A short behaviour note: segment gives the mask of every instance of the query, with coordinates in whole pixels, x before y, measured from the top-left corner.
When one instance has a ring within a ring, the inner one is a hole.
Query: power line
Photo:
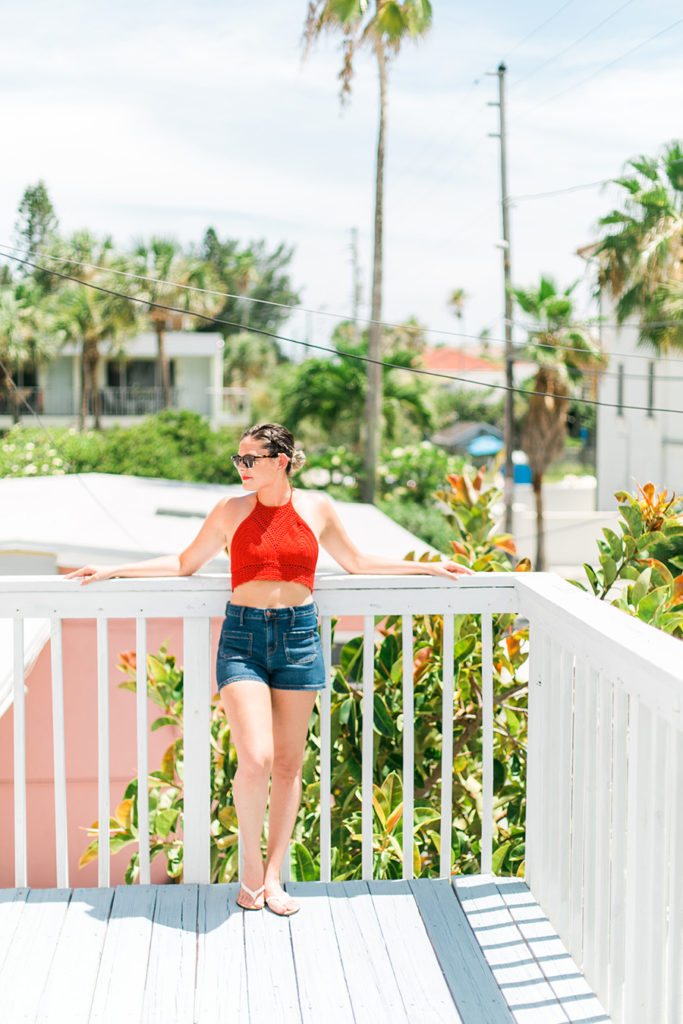
[[[546,26],[562,13],[566,8],[570,6],[573,0],[568,0],[563,4],[551,15],[539,24],[513,46],[503,59],[507,61],[510,55],[515,52],[538,32]]]
[[[547,97],[531,107],[522,111],[519,117],[515,119],[515,124],[541,107],[570,92],[591,80],[640,49],[683,23],[682,17],[647,38],[628,50],[571,85]]]
[[[610,177],[596,181],[567,187],[549,191],[511,196],[509,198],[510,202],[515,202],[531,200],[542,198],[553,197],[564,194],[580,191],[605,185],[614,181]]]
[[[374,323],[370,318],[338,313],[322,309],[306,307],[208,289],[135,274],[111,267],[106,267],[70,258],[55,256],[36,250],[29,250],[0,243],[0,249],[8,249],[30,255],[35,255],[55,261],[102,271],[132,279],[169,287],[227,298],[233,298],[285,309],[291,312],[303,312],[349,322]],[[426,334],[459,338],[487,344],[505,345],[505,339],[492,336],[484,337],[465,332],[419,326],[419,332]],[[599,327],[622,328],[623,324],[584,320],[567,322],[563,327]],[[630,353],[601,349],[602,355],[649,360],[654,357],[648,354]],[[583,351],[575,346],[558,343],[550,344],[535,342],[537,347],[570,351]],[[677,320],[648,321],[648,327],[680,326],[683,321]],[[382,321],[376,321],[382,326],[390,329],[405,330],[407,324]],[[536,325],[529,325],[513,319],[512,323],[530,333],[539,329]],[[35,266],[1,251],[0,256],[28,265]],[[683,362],[683,357],[665,357],[672,362]],[[518,343],[514,347],[521,350],[526,347],[526,342]],[[86,283],[79,279],[67,278],[78,283]],[[44,271],[50,273],[50,268],[39,267]],[[247,331],[255,332],[256,328],[248,327]],[[237,328],[244,329],[242,324],[234,324]]]
[[[293,344],[364,362],[371,362],[386,368],[465,383],[471,386],[519,393],[528,397],[533,396],[565,399],[569,396],[551,392],[538,391],[489,382],[484,382],[460,376],[413,366],[408,367],[383,360],[377,360],[367,356],[291,338],[260,328],[251,327],[250,332]],[[175,313],[184,313],[210,323],[236,327],[241,326],[234,322],[210,316],[197,311],[188,310],[126,294],[94,283],[85,281],[52,269],[40,266],[18,257],[5,255],[8,259],[111,296],[126,299],[149,308],[152,307]],[[574,401],[593,406],[638,411],[668,413],[683,415],[683,408],[674,409],[606,402],[582,397],[573,399]]]
[[[514,81],[509,89],[513,89],[522,82],[536,74],[549,64],[553,63],[584,41],[632,4],[635,0],[626,0],[628,1],[611,13],[574,41]]]

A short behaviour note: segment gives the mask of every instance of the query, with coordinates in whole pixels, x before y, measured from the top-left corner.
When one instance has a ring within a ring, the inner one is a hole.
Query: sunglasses
[[[269,455],[259,455],[247,454],[243,456],[236,454],[231,455],[231,460],[234,466],[238,469],[240,464],[244,465],[248,469],[253,468],[254,462],[258,459],[268,459],[277,458],[279,454]]]

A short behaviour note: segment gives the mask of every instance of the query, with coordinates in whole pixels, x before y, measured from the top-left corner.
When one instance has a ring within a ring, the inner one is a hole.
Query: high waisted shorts
[[[218,691],[231,682],[246,679],[265,683],[274,689],[291,690],[323,690],[326,684],[324,660],[318,624],[319,609],[315,601],[302,605],[277,608],[259,608],[233,604],[228,601],[219,639],[216,662],[216,677]]]

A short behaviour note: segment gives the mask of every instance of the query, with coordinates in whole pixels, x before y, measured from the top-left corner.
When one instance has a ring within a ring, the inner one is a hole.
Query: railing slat
[[[444,614],[443,619],[442,654],[442,689],[443,693],[442,712],[442,752],[441,775],[441,814],[440,837],[440,877],[450,878],[452,859],[452,836],[453,744],[454,657],[454,622],[452,614]]]
[[[667,895],[666,891],[667,859],[664,793],[666,789],[667,745],[667,729],[660,715],[654,714],[652,722],[652,739],[649,777],[650,781],[648,811],[649,825],[648,838],[648,858],[646,884],[643,894],[645,901],[646,934],[643,940],[646,960],[647,989],[646,1002],[652,1020],[664,1020],[663,1011],[664,992],[666,983],[665,962],[662,952],[666,946]]]
[[[612,745],[612,705],[613,683],[602,671],[598,677],[597,712],[596,784],[595,815],[595,846],[591,856],[595,891],[593,920],[588,922],[588,928],[593,937],[593,975],[597,987],[603,992],[608,991],[609,945],[609,896],[611,880],[609,848],[611,823],[610,818],[610,788]]]
[[[403,803],[403,878],[410,879],[414,878],[413,859],[414,798],[415,773],[414,768],[414,661],[413,616],[405,613],[402,617],[403,702],[403,777],[402,781]]]
[[[373,877],[373,787],[374,765],[373,752],[374,710],[374,661],[375,649],[374,640],[375,628],[374,615],[364,615],[363,653],[362,731],[362,878],[370,881]]]
[[[320,872],[320,881],[331,882],[331,733],[330,729],[331,707],[332,636],[331,631],[331,615],[322,615],[321,622],[322,644],[325,668],[326,687],[320,694]]]
[[[671,723],[667,730],[667,760],[665,793],[666,821],[664,832],[667,854],[667,873],[668,917],[665,948],[663,960],[666,966],[665,1001],[665,1022],[673,1024],[683,1019],[683,986],[681,982],[681,964],[683,960],[683,876],[680,865],[680,858],[683,847],[683,815],[680,810],[683,805],[683,752],[680,734]]]
[[[634,888],[639,897],[627,901],[625,921],[625,961],[623,1018],[624,1024],[639,1024],[648,1018],[647,1008],[644,1004],[644,967],[642,957],[642,917],[643,909],[641,895],[643,881],[644,844],[648,840],[644,833],[647,817],[646,806],[649,796],[647,789],[651,737],[650,732],[651,710],[632,697],[629,702],[628,791],[626,834],[626,885]]]
[[[24,616],[19,610],[14,617],[13,640],[13,679],[14,683],[13,700],[13,783],[14,805],[14,870],[16,887],[24,887],[28,886],[27,875],[27,811],[25,683],[24,648]]]
[[[183,883],[206,884],[210,882],[210,823],[211,803],[210,780],[210,711],[211,707],[210,668],[210,620],[206,617],[187,616],[183,621],[184,703],[183,731],[184,746]]]
[[[596,809],[597,801],[596,778],[597,709],[598,672],[591,666],[588,671],[586,692],[585,747],[585,783],[582,798],[583,824],[582,860],[583,890],[582,965],[589,965],[588,973],[592,971],[595,960],[595,942],[596,938],[594,929],[596,892],[596,869],[595,858],[597,829],[596,824]]]
[[[146,619],[139,613],[136,618],[136,722],[138,785],[138,832],[139,884],[150,884],[151,875],[149,833],[149,774],[148,751],[148,708],[147,685],[147,642]]]
[[[569,897],[570,909],[569,927],[570,945],[574,956],[579,964],[582,959],[583,938],[582,933],[583,875],[583,853],[586,768],[586,744],[591,724],[588,720],[587,712],[588,702],[588,690],[590,683],[589,666],[585,657],[579,655],[576,662],[575,673],[575,713],[573,745],[572,810],[571,814],[572,830],[570,869],[570,893]]]
[[[51,667],[52,689],[54,795],[55,811],[55,846],[57,885],[60,889],[69,886],[66,783],[64,709],[62,637],[62,625],[61,620],[56,613],[51,616]]]
[[[488,874],[492,873],[493,836],[493,717],[494,710],[493,699],[493,629],[492,614],[487,612],[481,614],[482,674],[482,809],[480,869],[482,873]]]
[[[98,867],[98,886],[107,887],[110,883],[110,857],[109,834],[110,804],[110,770],[108,644],[107,619],[101,614],[97,614],[97,668],[98,690]]]
[[[541,649],[543,632],[534,618],[529,622],[528,701],[526,782],[525,855],[525,879],[531,891],[536,895],[536,883],[542,872],[542,864],[540,860],[537,837],[537,793],[540,797],[540,787],[538,755],[540,680],[542,653]]]
[[[574,716],[574,654],[563,647],[560,656],[557,675],[558,682],[557,691],[558,747],[557,752],[558,796],[557,807],[558,831],[556,881],[556,901],[555,910],[558,934],[566,943],[569,931],[569,900],[571,837],[572,755]]]
[[[612,715],[611,814],[610,858],[611,874],[609,909],[609,970],[607,1004],[614,1019],[621,1020],[623,1009],[623,984],[625,957],[625,908],[624,893],[626,889],[626,845],[624,840],[627,814],[627,748],[626,743],[629,696],[619,684],[619,680],[615,680]]]
[[[552,638],[545,631],[540,638],[541,650],[540,672],[537,689],[538,749],[541,785],[539,790],[538,811],[538,845],[542,865],[548,865],[551,837],[550,821],[553,799],[552,785],[555,752],[550,743],[550,732],[553,710],[551,706],[553,689]],[[536,885],[539,897],[545,904],[552,896],[552,880],[551,873],[544,869],[538,875]]]

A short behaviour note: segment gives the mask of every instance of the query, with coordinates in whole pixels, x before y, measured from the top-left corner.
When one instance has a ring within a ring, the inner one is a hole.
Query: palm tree
[[[0,359],[3,365],[0,369],[0,393],[7,396],[14,424],[18,422],[20,417],[19,401],[16,386],[21,367],[28,365],[35,366],[39,360],[51,358],[58,353],[59,335],[50,321],[49,315],[40,300],[43,293],[30,278],[18,283],[13,282],[0,290]]]
[[[368,355],[373,362],[367,364],[368,382],[365,411],[366,430],[364,458],[363,500],[374,502],[378,461],[381,439],[380,415],[382,407],[381,330],[383,269],[383,213],[385,141],[387,114],[388,64],[399,52],[404,41],[409,38],[416,39],[425,34],[431,25],[432,9],[429,0],[373,0],[310,0],[304,30],[305,54],[316,39],[325,31],[335,31],[342,35],[343,62],[340,74],[342,103],[350,96],[356,51],[363,47],[369,48],[376,59],[379,77],[379,117],[376,158],[373,267],[370,334]]]
[[[458,288],[453,289],[448,298],[448,304],[457,320],[461,321],[463,317],[465,302],[468,296],[463,288],[458,287]]]
[[[163,407],[168,408],[171,404],[169,366],[165,346],[165,335],[167,330],[181,327],[184,319],[182,313],[174,313],[158,307],[154,303],[211,317],[216,315],[222,304],[222,296],[210,293],[219,291],[220,283],[206,262],[185,253],[177,242],[170,238],[153,237],[148,243],[140,242],[134,248],[133,263],[136,274],[149,279],[140,283],[138,293],[150,303],[148,315],[157,337],[157,377],[161,384]],[[201,321],[193,320],[193,327]]]
[[[531,393],[521,427],[520,443],[529,460],[536,507],[536,570],[543,571],[545,567],[545,542],[542,487],[544,475],[552,461],[560,455],[565,446],[569,400],[573,390],[583,379],[586,371],[593,371],[604,365],[604,357],[589,335],[572,327],[573,307],[571,296],[575,284],[559,293],[553,279],[542,277],[537,288],[513,290],[513,296],[520,307],[537,325],[529,328],[524,358],[536,361],[538,369],[530,385]]]
[[[624,174],[613,181],[624,189],[623,208],[613,210],[599,221],[603,236],[595,250],[598,262],[598,282],[616,301],[616,313],[619,324],[635,313],[640,317],[640,341],[651,345],[660,353],[683,346],[683,316],[675,297],[683,292],[683,149],[680,142],[673,142],[665,146],[659,158],[641,156],[628,162]]]
[[[74,234],[65,246],[70,258],[79,261],[69,274],[78,279],[63,286],[55,295],[51,308],[56,324],[66,339],[80,343],[81,389],[79,405],[79,430],[84,430],[88,407],[92,408],[95,429],[101,429],[100,391],[97,385],[97,372],[102,353],[99,345],[108,341],[114,349],[120,349],[127,339],[135,335],[139,322],[139,305],[124,294],[116,294],[121,286],[121,278],[115,271],[130,271],[130,262],[123,257],[115,254],[111,238],[98,239],[85,231]],[[98,291],[92,284],[100,285],[110,291]]]

